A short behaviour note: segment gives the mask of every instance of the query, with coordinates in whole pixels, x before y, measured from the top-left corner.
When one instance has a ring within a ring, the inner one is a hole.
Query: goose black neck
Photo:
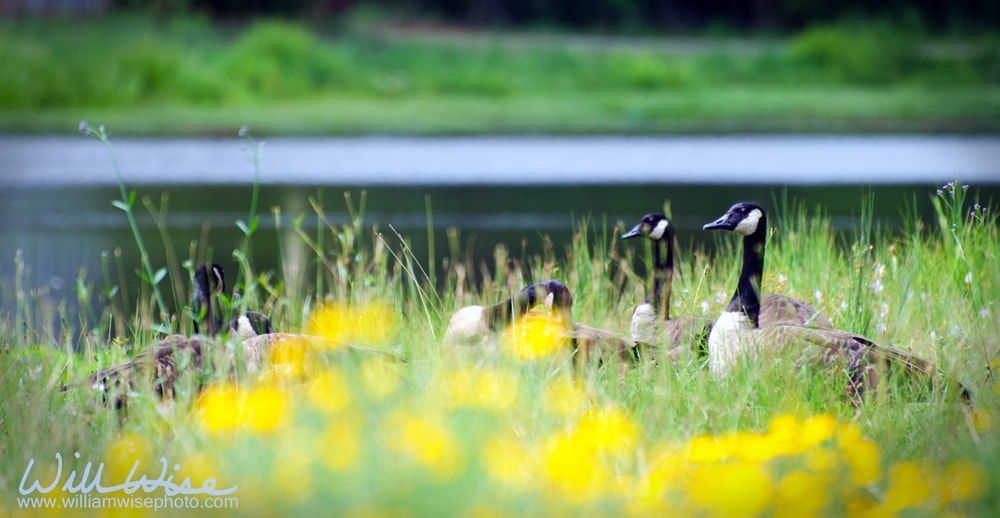
[[[674,258],[673,248],[670,233],[665,233],[661,238],[656,240],[653,247],[654,275],[654,286],[652,294],[647,295],[646,302],[652,304],[662,319],[669,319],[670,302],[672,287],[672,282]]]
[[[215,266],[210,273],[207,265],[201,265],[195,273],[195,292],[192,297],[192,308],[197,318],[194,323],[195,334],[199,333],[198,320],[207,322],[207,331],[209,335],[213,336],[222,330],[222,314],[214,309],[213,292],[217,288],[221,293],[224,289],[224,281],[216,277]]]
[[[572,297],[567,287],[559,282],[550,280],[537,282],[522,289],[518,293],[496,305],[486,308],[487,323],[490,329],[497,329],[505,326],[528,311],[537,304],[543,301],[550,293],[553,297],[552,302],[553,311],[568,316],[572,303]]]
[[[747,316],[753,327],[759,327],[760,294],[765,255],[766,225],[765,218],[762,214],[755,232],[743,238],[743,263],[737,288],[727,308],[729,312],[741,312]]]

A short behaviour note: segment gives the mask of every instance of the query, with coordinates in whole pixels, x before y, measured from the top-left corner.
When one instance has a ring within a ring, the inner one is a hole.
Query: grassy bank
[[[993,515],[1000,509],[1000,457],[996,381],[982,369],[996,360],[1000,285],[996,208],[977,206],[973,189],[954,184],[932,193],[939,210],[935,222],[910,218],[903,233],[883,232],[864,223],[843,243],[831,236],[828,217],[779,200],[772,204],[764,291],[794,295],[814,303],[838,326],[928,357],[974,392],[974,412],[946,394],[875,396],[856,408],[843,397],[843,378],[796,368],[741,369],[730,380],[716,380],[693,357],[632,369],[621,382],[614,364],[575,370],[560,343],[516,335],[498,338],[499,353],[452,357],[439,346],[450,314],[460,305],[494,303],[531,281],[555,277],[574,292],[573,319],[627,334],[630,309],[645,293],[634,266],[650,259],[649,247],[616,238],[635,222],[580,221],[573,245],[526,258],[498,245],[488,277],[475,282],[458,233],[432,257],[412,257],[400,235],[365,217],[363,200],[345,200],[353,221],[345,226],[298,227],[281,243],[281,271],[260,273],[253,266],[251,222],[246,245],[233,253],[241,271],[228,272],[241,295],[230,306],[269,312],[279,330],[311,332],[392,351],[409,359],[405,364],[302,343],[280,344],[263,374],[230,383],[226,368],[205,370],[210,386],[201,395],[183,384],[170,412],[161,413],[148,387],[136,391],[123,423],[114,408],[97,401],[87,386],[60,393],[57,388],[154,342],[163,331],[189,331],[190,315],[184,312],[162,319],[153,287],[166,299],[186,300],[193,266],[206,259],[204,244],[151,259],[152,283],[134,277],[139,266],[108,263],[109,276],[79,279],[81,293],[99,291],[98,303],[71,315],[40,288],[26,287],[17,271],[0,285],[0,295],[11,313],[0,316],[0,423],[0,509],[15,509],[18,487],[30,459],[36,462],[28,481],[51,482],[56,452],[79,474],[87,461],[106,462],[104,486],[123,480],[136,459],[151,479],[159,476],[161,456],[178,465],[173,480],[217,478],[217,488],[236,487],[240,515],[272,515],[282,509],[355,515],[471,516],[581,514],[801,515],[811,510],[830,515],[892,513]],[[732,236],[720,235],[711,250],[681,250],[672,314],[718,314],[728,300],[738,274],[739,246]],[[145,285],[140,300],[126,300],[126,283]],[[522,354],[507,353],[512,339]],[[862,215],[869,200],[857,200]]]
[[[37,133],[69,131],[80,118],[106,120],[127,134],[212,134],[220,128],[249,123],[262,133],[301,134],[354,133],[669,132],[996,132],[1000,101],[995,41],[985,36],[960,42],[926,41],[919,35],[885,26],[818,27],[791,38],[744,46],[703,41],[584,39],[568,36],[534,37],[514,34],[406,32],[348,23],[327,28],[264,21],[248,26],[214,26],[186,18],[160,23],[127,17],[94,20],[2,23],[0,56],[8,65],[0,73],[0,131]]]

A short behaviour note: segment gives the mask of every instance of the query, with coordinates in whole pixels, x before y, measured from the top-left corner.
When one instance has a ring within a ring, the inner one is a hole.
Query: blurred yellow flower
[[[447,372],[442,383],[446,400],[451,407],[481,407],[501,411],[511,407],[515,403],[518,392],[518,383],[516,377],[511,373],[492,368],[459,368]]]
[[[269,386],[261,386],[250,389],[241,389],[235,385],[225,384],[212,386],[200,396],[197,406],[199,421],[207,431],[215,433],[225,432],[245,428],[258,432],[270,432],[286,421],[288,410],[287,396],[279,389]]]
[[[677,454],[674,448],[668,446],[663,448],[654,458],[648,473],[639,479],[632,488],[628,488],[624,495],[626,499],[626,509],[629,514],[638,516],[661,515],[677,513],[676,506],[667,504],[666,497],[667,492],[677,487],[679,482],[687,473],[683,458]]]
[[[599,497],[601,489],[605,488],[610,477],[606,472],[604,463],[599,461],[591,443],[581,440],[579,436],[571,433],[564,433],[551,438],[544,449],[543,460],[544,473],[551,484],[575,499],[586,499]]]
[[[692,501],[707,509],[712,515],[730,517],[755,516],[761,513],[770,503],[774,492],[770,477],[761,464],[743,461],[706,465],[696,468],[688,481],[688,494]]]
[[[228,384],[212,385],[200,396],[197,405],[199,420],[204,428],[210,432],[222,432],[236,429],[244,418],[243,398],[236,386]]]
[[[807,419],[802,423],[800,431],[800,440],[803,448],[810,448],[826,441],[833,437],[837,430],[837,423],[834,417],[828,414],[820,414]]]
[[[389,435],[386,444],[389,449],[423,465],[439,478],[446,479],[452,476],[459,468],[460,460],[455,437],[444,425],[428,417],[420,417],[397,410],[384,421],[383,426]]]
[[[399,365],[377,358],[372,358],[364,361],[361,365],[359,370],[362,383],[365,392],[370,398],[378,400],[385,398],[395,392],[402,379]]]
[[[105,451],[104,470],[102,475],[103,485],[108,486],[118,485],[125,481],[136,462],[140,463],[131,480],[137,480],[143,475],[157,473],[162,469],[160,463],[153,464],[156,460],[153,454],[152,446],[148,440],[140,435],[130,432],[126,432],[113,440]],[[37,477],[43,481],[48,478]],[[64,458],[64,471],[66,461]]]
[[[205,453],[200,452],[196,452],[185,456],[177,465],[181,468],[173,473],[175,483],[180,483],[186,478],[190,479],[192,487],[201,487],[204,481],[209,478],[213,478],[219,480],[222,475],[221,471],[217,463],[212,461]],[[220,482],[219,487],[230,487],[224,486]]]
[[[337,369],[329,368],[311,377],[306,384],[305,391],[308,400],[314,408],[328,414],[338,412],[349,406],[351,402],[351,394],[349,386],[342,372]]]
[[[564,418],[577,416],[586,406],[586,396],[570,376],[559,376],[549,380],[544,387],[542,396],[544,408],[550,413]]]
[[[862,437],[860,432],[855,426],[844,426],[837,435],[837,443],[843,455],[843,459],[850,469],[850,479],[854,487],[861,487],[877,482],[880,476],[880,451],[874,443]]]
[[[283,337],[271,346],[269,354],[269,360],[276,378],[279,379],[290,379],[298,377],[303,374],[306,355],[306,351],[308,344],[306,338],[292,337]]]
[[[334,471],[343,471],[353,468],[361,454],[362,446],[362,423],[360,417],[351,412],[343,414],[336,418],[328,421],[319,439],[320,443],[319,450],[320,460],[327,469]]]
[[[817,516],[826,507],[828,498],[827,489],[827,481],[820,476],[799,470],[795,470],[785,475],[776,487],[774,507],[776,517],[787,517],[791,518]]]
[[[730,458],[732,454],[727,443],[720,442],[719,438],[712,436],[700,436],[691,439],[687,444],[686,452],[688,461],[696,463],[715,463]]]
[[[550,357],[563,350],[568,350],[569,340],[566,331],[566,322],[548,312],[530,311],[517,320],[505,331],[503,341],[506,350],[509,355],[517,360],[526,361]]]
[[[499,436],[489,439],[484,445],[481,453],[486,473],[496,481],[512,486],[519,487],[525,487],[531,480],[531,457],[528,451],[521,442],[514,437]]]
[[[978,463],[966,460],[953,462],[948,465],[941,477],[941,491],[943,503],[947,503],[978,498],[985,493],[987,482],[987,474],[985,469]]]
[[[920,506],[932,496],[933,485],[932,480],[933,474],[913,462],[902,462],[891,467],[889,471],[889,485],[885,494],[884,505],[888,510],[897,511],[907,508]]]
[[[637,435],[637,428],[630,418],[619,409],[615,407],[606,407],[601,409],[591,410],[585,413],[575,432],[581,444],[596,451],[618,454],[631,450],[636,441]]]
[[[346,344],[363,345],[381,345],[394,335],[395,329],[395,314],[388,305],[380,302],[372,302],[355,307],[344,304],[329,304],[321,306],[311,314],[307,327],[308,334],[325,338],[331,342],[317,342],[318,345],[330,348],[336,348]]]
[[[285,421],[287,409],[286,395],[278,389],[266,386],[262,386],[249,391],[246,403],[246,417],[249,428],[258,432],[268,432],[273,430]]]

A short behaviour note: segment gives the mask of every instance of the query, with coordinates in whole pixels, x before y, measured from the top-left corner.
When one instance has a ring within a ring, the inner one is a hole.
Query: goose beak
[[[728,212],[716,220],[710,223],[703,225],[703,230],[718,229],[728,230],[732,230],[736,227],[729,221],[729,214]]]
[[[638,224],[626,233],[622,234],[621,239],[627,239],[640,236],[642,234],[641,229],[641,224]]]

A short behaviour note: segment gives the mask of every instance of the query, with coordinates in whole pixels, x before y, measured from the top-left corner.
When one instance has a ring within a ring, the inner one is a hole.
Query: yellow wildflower
[[[755,516],[761,513],[770,503],[773,493],[772,482],[767,472],[759,464],[745,461],[737,461],[730,463],[706,465],[696,469],[689,481],[688,494],[692,501],[706,508],[714,515],[730,517]]]
[[[576,384],[573,379],[567,376],[561,376],[551,380],[545,385],[542,397],[544,405],[548,412],[561,417],[570,417],[580,414],[586,403],[586,395]]]
[[[374,399],[382,399],[395,392],[401,380],[401,375],[399,365],[394,363],[390,363],[384,360],[376,358],[371,358],[363,362],[359,369],[362,382],[365,392],[368,396]]]
[[[897,511],[907,508],[919,506],[928,500],[932,493],[931,473],[912,462],[902,462],[891,467],[889,474],[889,486],[886,491],[884,506],[891,511]]]
[[[531,480],[531,456],[525,447],[514,437],[500,437],[492,438],[486,442],[482,449],[482,458],[486,471],[494,480],[512,486],[523,487]]]
[[[862,437],[860,432],[855,426],[845,426],[837,436],[837,441],[845,462],[850,469],[850,477],[853,487],[860,487],[875,483],[879,479],[880,471],[880,453],[878,447],[872,442]]]
[[[821,414],[809,418],[802,423],[800,430],[800,440],[803,448],[810,448],[826,441],[833,437],[837,429],[837,423],[834,417],[827,414]]]
[[[582,444],[596,451],[614,453],[618,454],[630,450],[636,441],[637,430],[631,419],[616,407],[606,407],[601,409],[591,410],[584,414],[575,432]]]
[[[943,503],[947,504],[951,502],[978,498],[984,494],[987,482],[987,475],[985,469],[978,463],[971,461],[959,461],[948,464],[941,478],[941,491]]]
[[[325,338],[330,342],[318,342],[321,346],[336,348],[346,344],[378,345],[387,341],[395,332],[395,321],[394,314],[387,304],[374,302],[357,307],[341,304],[330,304],[322,306],[311,314],[307,328],[308,334]]]
[[[362,450],[362,425],[361,418],[352,412],[348,412],[328,422],[319,439],[319,451],[320,459],[324,466],[333,471],[345,471],[355,466]]]
[[[630,514],[639,516],[660,515],[670,514],[677,511],[673,506],[668,506],[666,499],[667,492],[675,487],[680,479],[685,475],[682,458],[669,446],[656,456],[652,466],[647,474],[639,479],[633,488],[626,493],[626,509]]]
[[[568,339],[566,333],[566,325],[561,319],[546,312],[530,311],[511,325],[505,333],[503,342],[509,355],[516,359],[524,361],[550,357],[560,351],[568,348]]]
[[[774,451],[773,456],[795,455],[802,452],[804,448],[802,433],[802,427],[796,417],[791,415],[785,415],[774,418],[769,427],[766,435],[769,441],[771,447]]]
[[[252,430],[260,432],[270,432],[285,421],[287,410],[287,404],[285,394],[276,388],[264,386],[255,389],[250,392],[245,404],[247,410],[246,414],[247,424]]]
[[[691,439],[687,445],[687,457],[690,462],[701,463],[715,463],[730,458],[732,453],[729,449],[727,444],[720,443],[719,439],[713,436],[700,436]]]
[[[159,463],[153,464],[155,461],[151,444],[148,440],[138,434],[126,432],[114,439],[106,450],[104,462],[105,466],[102,476],[102,485],[107,486],[119,485],[125,481],[137,461],[138,467],[132,477],[133,481],[138,480],[145,474],[159,473],[162,468]],[[64,459],[64,472],[66,467],[67,459]],[[36,478],[44,482],[46,478]]]
[[[443,384],[447,400],[452,407],[479,407],[488,408],[500,411],[511,407],[517,399],[517,379],[512,373],[500,371],[496,369],[466,368],[460,368],[448,372]]]
[[[248,391],[232,385],[217,385],[205,390],[198,402],[198,411],[199,419],[203,427],[210,432],[218,433],[244,428],[259,432],[268,432],[273,430],[287,419],[287,404],[285,394],[276,388],[268,386],[261,386]]]
[[[827,504],[828,497],[826,487],[827,483],[821,476],[797,470],[786,475],[778,484],[776,488],[774,508],[776,517],[800,517],[817,516]]]
[[[304,371],[307,344],[305,338],[293,338],[283,337],[271,346],[269,357],[274,374],[277,379],[291,379],[302,375]]]
[[[334,413],[342,410],[352,403],[350,389],[344,378],[343,373],[336,369],[331,368],[323,371],[309,379],[305,387],[306,396],[313,407],[325,413]]]
[[[208,456],[203,453],[197,452],[187,456],[180,462],[176,464],[181,468],[173,473],[173,479],[175,483],[179,484],[187,477],[190,481],[192,487],[202,487],[205,480],[212,477],[218,481],[218,487],[230,487],[229,480],[223,480],[219,477],[223,475],[218,464],[212,461]]]
[[[243,415],[245,411],[243,402],[244,398],[240,394],[238,388],[232,385],[215,385],[208,388],[200,397],[197,403],[199,419],[203,427],[211,432],[222,432],[236,429],[245,418]]]
[[[543,458],[544,471],[550,484],[576,499],[583,499],[599,497],[598,491],[604,487],[609,477],[593,449],[593,444],[581,440],[576,434],[563,433],[549,440]]]
[[[456,445],[456,439],[448,429],[437,421],[427,417],[420,417],[398,412],[386,418],[385,429],[391,433],[387,445],[392,450],[424,466],[440,478],[447,478],[453,475],[459,467],[459,457]]]

